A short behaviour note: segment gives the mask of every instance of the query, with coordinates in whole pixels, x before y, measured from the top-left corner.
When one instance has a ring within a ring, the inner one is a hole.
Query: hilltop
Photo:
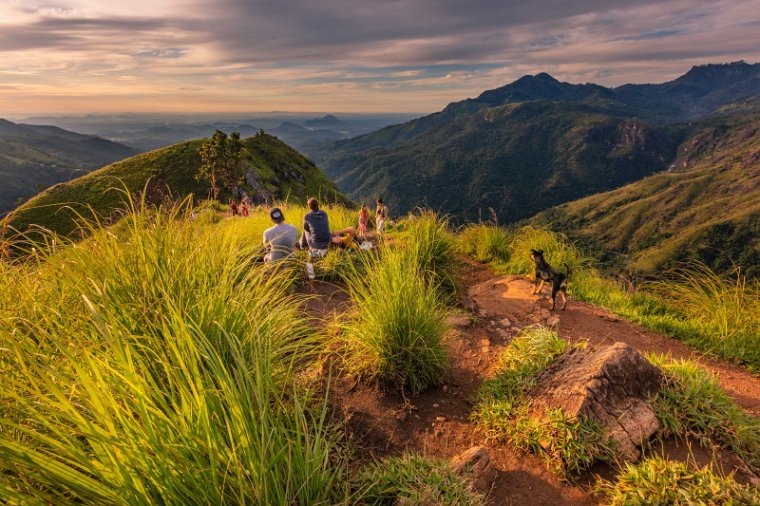
[[[197,151],[204,140],[193,140],[135,156],[107,166],[77,179],[51,187],[17,208],[7,216],[2,225],[23,232],[34,226],[43,227],[63,235],[70,235],[77,230],[76,218],[78,212],[86,218],[108,219],[122,211],[125,190],[138,195],[146,189],[146,200],[150,203],[161,203],[165,198],[180,199],[191,194],[200,200],[208,195],[208,185],[194,178],[201,161]],[[271,202],[277,200],[303,201],[308,196],[318,196],[327,202],[350,203],[311,161],[274,136],[261,133],[242,141],[251,155],[245,162],[249,169],[244,187],[255,202]]]
[[[112,162],[134,155],[136,151],[126,146],[92,135],[83,135],[52,126],[17,124],[0,118],[0,216],[14,208],[20,199],[27,199],[47,187],[73,178]]]

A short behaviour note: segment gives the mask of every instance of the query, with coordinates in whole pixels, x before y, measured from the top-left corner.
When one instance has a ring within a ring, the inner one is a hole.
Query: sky
[[[450,103],[508,83],[526,74],[547,72],[561,80],[576,83],[593,82],[607,86],[671,80],[699,64],[739,61],[760,62],[760,0],[609,0],[215,0],[49,0],[0,0],[0,117],[15,118],[27,115],[141,112],[253,112],[276,111],[323,112],[433,112]]]

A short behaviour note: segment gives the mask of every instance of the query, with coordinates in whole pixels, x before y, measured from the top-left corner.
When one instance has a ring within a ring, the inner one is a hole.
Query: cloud
[[[63,94],[99,93],[98,100],[126,100],[131,111],[139,96],[160,95],[169,101],[173,92],[183,104],[201,101],[207,96],[210,104],[219,105],[227,96],[230,107],[273,108],[292,106],[299,95],[301,105],[327,111],[323,104],[343,104],[343,111],[386,101],[383,111],[417,103],[418,111],[435,110],[450,101],[472,96],[530,73],[545,71],[570,82],[596,81],[609,86],[630,82],[662,82],[683,73],[693,64],[760,59],[760,48],[756,43],[760,29],[760,17],[755,0],[643,0],[635,3],[619,0],[537,0],[530,2],[511,0],[371,0],[163,0],[134,0],[116,5],[92,0],[0,1],[0,86],[4,75],[13,75],[16,107],[22,107],[23,90],[56,89]]]

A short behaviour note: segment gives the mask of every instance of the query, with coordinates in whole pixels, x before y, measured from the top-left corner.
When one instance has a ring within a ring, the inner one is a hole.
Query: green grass
[[[414,394],[442,382],[448,366],[448,359],[442,339],[446,329],[446,313],[442,298],[432,281],[421,269],[416,253],[402,248],[384,247],[379,257],[365,254],[364,269],[357,269],[348,279],[348,291],[355,305],[355,312],[343,323],[344,363],[350,372],[368,381],[376,381],[392,389]]]
[[[349,501],[346,469],[340,437],[328,421],[325,398],[308,391],[298,378],[320,350],[320,342],[312,332],[286,277],[268,275],[253,262],[258,245],[225,224],[209,225],[190,217],[190,208],[153,211],[139,206],[115,228],[93,230],[90,239],[58,250],[40,250],[23,265],[0,264],[0,379],[3,385],[0,407],[0,502],[66,504],[225,504],[334,504]]]
[[[434,284],[440,289],[441,293],[449,297],[453,296],[456,288],[456,283],[454,274],[456,262],[454,255],[455,244],[453,235],[450,233],[448,220],[431,211],[423,210],[416,215],[412,215],[404,221],[403,232],[397,234],[396,239],[400,245],[408,250],[408,254],[413,256],[422,272],[431,277]]]
[[[486,223],[479,223],[466,226],[459,231],[456,238],[456,242],[458,251],[473,258],[482,263],[491,263],[499,269],[502,265],[510,260],[512,251],[510,241],[510,237],[506,230],[492,224]]]
[[[661,434],[695,438],[703,444],[716,445],[733,452],[743,459],[754,472],[760,472],[760,421],[742,410],[735,402],[720,386],[716,378],[708,371],[694,362],[686,361],[673,361],[663,356],[654,355],[649,357],[650,361],[664,370],[666,377],[665,383],[657,395],[650,401],[662,425]]]
[[[606,495],[609,506],[633,506],[658,505],[686,506],[697,505],[721,505],[752,506],[760,504],[760,491],[749,485],[741,485],[735,482],[732,477],[716,475],[710,468],[691,469],[685,463],[669,461],[661,458],[650,458],[637,465],[627,463],[615,483],[605,482],[598,489]]]
[[[485,504],[484,498],[471,490],[467,482],[453,471],[446,462],[436,461],[415,455],[406,455],[389,459],[366,466],[354,481],[360,505],[397,505],[404,504],[427,505],[451,505],[472,506]]]

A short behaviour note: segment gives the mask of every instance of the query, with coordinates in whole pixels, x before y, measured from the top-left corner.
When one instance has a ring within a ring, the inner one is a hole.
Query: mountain
[[[345,136],[337,132],[323,128],[308,128],[292,122],[287,121],[282,123],[274,129],[270,129],[268,132],[282,139],[289,144],[300,151],[306,151],[311,147],[317,145],[321,145],[326,142],[330,142],[345,138]]]
[[[323,117],[310,119],[304,121],[304,126],[311,128],[320,128],[338,131],[346,128],[350,126],[348,123],[340,120],[335,116],[330,114],[325,114]]]
[[[546,224],[587,245],[590,250],[607,253],[604,259],[614,264],[623,264],[628,270],[642,274],[652,274],[679,260],[699,259],[718,271],[728,270],[735,266],[743,266],[745,275],[760,278],[760,144],[760,123],[754,114],[737,120],[723,119],[713,122],[686,140],[678,150],[678,155],[670,171],[651,176],[613,191],[592,196],[546,210],[532,219],[534,223]]]
[[[78,213],[88,218],[110,219],[118,216],[123,206],[123,189],[138,194],[146,190],[146,200],[150,203],[161,203],[165,198],[180,199],[190,194],[204,199],[208,193],[208,184],[194,179],[201,162],[198,152],[203,140],[193,140],[128,158],[71,181],[49,188],[11,212],[0,225],[0,231],[6,227],[23,232],[38,227],[44,227],[60,234],[69,236],[77,232],[76,217]],[[350,203],[314,164],[295,150],[272,135],[261,133],[242,141],[250,154],[246,162],[248,169],[242,189],[246,190],[256,203],[275,200],[292,200],[302,202],[309,196],[317,196],[326,201],[344,203]]]
[[[126,146],[91,135],[83,135],[52,126],[17,124],[0,118],[0,216],[16,207],[18,199],[27,199],[46,187],[62,182],[109,163],[134,155],[136,151]]]
[[[668,168],[674,162],[679,144],[699,128],[695,123],[708,115],[737,113],[760,96],[760,64],[737,63],[699,66],[673,81],[657,85],[627,85],[612,89],[593,84],[566,84],[545,73],[523,77],[508,85],[481,93],[478,97],[450,104],[440,112],[307,151],[336,183],[355,200],[368,201],[381,195],[397,214],[421,205],[443,210],[459,220],[476,220],[493,208],[501,222],[519,221],[551,206],[615,188]]]

